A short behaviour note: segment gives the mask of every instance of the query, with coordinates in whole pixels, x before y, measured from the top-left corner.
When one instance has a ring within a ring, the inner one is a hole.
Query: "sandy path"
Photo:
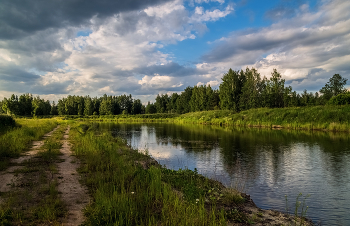
[[[16,183],[19,179],[18,175],[16,178],[15,173],[15,171],[19,169],[23,168],[23,166],[10,166],[4,171],[0,172],[0,192],[9,192],[11,189],[11,185]],[[26,160],[28,160],[38,153],[38,152],[44,143],[44,140],[40,140],[42,141],[33,141],[31,149],[22,156],[16,159],[11,160],[11,163],[14,163],[19,164]],[[53,132],[59,128],[59,126],[58,125],[55,129],[48,133],[43,136],[43,139],[46,139],[46,138],[51,136]],[[1,196],[0,198],[0,204],[2,201]]]
[[[62,147],[60,151],[63,155],[61,158],[65,161],[58,164],[59,175],[61,179],[60,179],[58,187],[58,191],[61,192],[61,196],[62,200],[66,203],[68,210],[67,217],[63,221],[63,225],[78,225],[82,224],[84,220],[84,216],[82,210],[87,205],[89,201],[89,197],[87,193],[87,189],[82,186],[79,182],[79,176],[77,172],[79,165],[77,158],[73,156],[70,149],[70,145],[68,140],[69,126],[65,133]]]

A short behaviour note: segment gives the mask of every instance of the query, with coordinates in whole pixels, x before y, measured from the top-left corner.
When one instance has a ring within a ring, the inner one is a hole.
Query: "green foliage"
[[[145,113],[148,114],[153,114],[157,112],[156,107],[155,108],[154,104],[151,104],[149,101],[147,107],[146,105]]]
[[[219,93],[220,99],[220,108],[222,109],[235,111],[239,111],[239,103],[242,90],[245,80],[244,74],[242,70],[240,74],[240,72],[238,71],[234,71],[231,69],[229,69],[228,73],[225,74],[222,79],[222,83],[220,85],[220,89]]]
[[[16,123],[15,122],[15,121],[12,116],[4,115],[0,115],[0,128],[7,127],[14,127]]]
[[[263,91],[264,85],[263,80],[261,80],[260,75],[257,71],[256,69],[252,68],[251,70],[247,67],[245,74],[246,80],[242,88],[242,93],[240,99],[239,105],[241,110],[246,110],[248,109],[261,107],[262,99],[261,95]]]
[[[296,107],[282,108],[264,108],[252,109],[236,113],[226,110],[188,113],[179,116],[174,119],[175,122],[196,123],[206,124],[229,125],[242,126],[247,127],[251,126],[258,127],[266,127],[270,128],[277,127],[281,127],[293,129],[320,130],[343,131],[350,132],[350,106],[348,105],[340,106],[326,105],[324,106]]]
[[[320,93],[324,94],[323,95],[323,99],[324,99],[327,101],[332,97],[342,93],[346,92],[345,86],[348,79],[343,78],[342,76],[338,74],[334,74],[325,85],[325,86],[320,89]]]
[[[189,103],[191,99],[193,88],[189,86],[181,93],[180,97],[177,98],[176,103],[176,113],[180,114],[187,113],[191,111],[191,107],[190,107]]]
[[[157,113],[166,113],[168,112],[167,109],[168,104],[170,100],[169,96],[166,94],[164,95],[157,95],[156,100],[154,104],[154,105],[156,109]]]
[[[52,115],[80,115],[78,116],[133,114],[175,113],[182,114],[192,112],[214,110],[222,109],[237,112],[257,108],[273,108],[294,107],[323,105],[327,103],[330,98],[346,91],[345,87],[347,79],[336,73],[320,91],[321,95],[317,92],[315,94],[306,90],[301,93],[292,90],[291,86],[285,87],[285,81],[277,70],[274,68],[270,78],[261,77],[257,70],[253,68],[244,70],[236,71],[230,69],[223,75],[219,90],[213,90],[210,85],[203,85],[191,87],[189,86],[180,94],[174,93],[170,96],[167,94],[157,95],[154,103],[143,106],[140,99],[133,99],[131,95],[111,96],[104,94],[101,98],[85,96],[86,97],[69,95],[65,98],[58,100],[57,106],[37,97],[33,98],[31,94],[24,94],[19,97],[13,94],[9,99],[5,98],[0,103],[1,113],[16,115],[29,115],[38,116],[51,114]],[[339,103],[347,102],[343,98]]]
[[[343,93],[336,95],[338,96],[333,96],[328,102],[328,104],[333,105],[343,105],[350,104],[350,92],[346,92],[348,93]]]

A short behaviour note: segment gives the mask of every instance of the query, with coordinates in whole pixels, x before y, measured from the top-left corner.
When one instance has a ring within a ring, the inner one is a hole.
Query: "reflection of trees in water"
[[[262,170],[269,170],[263,173],[270,173],[274,183],[283,172],[284,168],[283,164],[292,156],[295,144],[300,145],[309,151],[310,159],[314,156],[318,155],[324,168],[330,171],[332,175],[332,179],[339,181],[343,178],[348,178],[349,170],[348,162],[350,149],[349,150],[350,136],[346,133],[336,133],[316,131],[278,130],[251,128],[227,127],[187,124],[168,124],[164,123],[150,124],[127,124],[101,123],[101,129],[106,129],[129,140],[134,139],[139,139],[142,134],[142,125],[147,125],[146,133],[155,132],[157,145],[172,145],[175,147],[181,146],[187,153],[191,153],[199,155],[207,154],[214,150],[219,149],[224,169],[229,174],[238,176],[243,174],[242,170],[243,168],[248,177],[254,177]],[[242,169],[238,169],[237,162],[239,162],[239,167]]]
[[[349,172],[347,164],[349,159],[343,157],[350,152],[349,148],[350,138],[349,134],[345,133],[334,133],[318,131],[275,130],[251,128],[226,127],[184,124],[180,125],[168,124],[163,124],[161,127],[156,129],[157,139],[160,143],[168,145],[170,143],[175,146],[179,145],[189,153],[197,153],[214,150],[219,147],[225,171],[232,175],[236,175],[236,179],[239,175],[246,174],[246,177],[253,178],[257,176],[261,170],[268,171],[272,178],[272,182],[276,183],[278,179],[284,172],[284,163],[292,158],[295,144],[301,145],[303,149],[310,150],[309,155],[320,155],[322,164],[331,171],[335,179],[348,174]],[[232,173],[243,170],[238,168],[237,163],[239,161],[239,167],[244,168],[245,173]]]

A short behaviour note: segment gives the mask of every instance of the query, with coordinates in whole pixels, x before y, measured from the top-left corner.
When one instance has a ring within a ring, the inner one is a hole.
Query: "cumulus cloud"
[[[17,0],[5,0],[1,2],[0,11],[0,39],[8,39],[21,38],[38,31],[45,30],[49,28],[60,28],[70,26],[80,26],[83,24],[88,24],[90,19],[94,16],[96,16],[102,19],[122,12],[142,9],[146,7],[168,1],[160,0],[151,0],[147,1],[139,0],[130,0],[126,1],[118,0],[110,1],[88,0],[90,1],[78,0],[70,1],[52,0],[48,1],[44,0],[29,0],[25,1]]]
[[[350,25],[350,15],[347,13],[350,9],[350,2],[344,1],[332,1],[320,6],[317,12],[309,12],[305,5],[301,5],[297,11],[295,17],[284,19],[271,25],[271,26],[259,29],[255,29],[233,32],[230,36],[222,38],[213,43],[213,49],[202,57],[203,60],[213,67],[222,68],[222,67],[243,68],[248,66],[257,68],[261,74],[269,76],[273,68],[277,68],[289,82],[296,80],[293,84],[293,88],[299,90],[304,87],[312,81],[316,82],[318,86],[309,87],[318,90],[324,85],[325,77],[330,77],[335,73],[343,74],[343,76],[349,76],[350,68],[348,63],[350,60]],[[300,81],[297,79],[305,79]]]
[[[104,92],[117,95],[124,93],[133,93],[137,95],[155,95],[161,91],[180,91],[184,85],[192,85],[190,81],[198,79],[200,75],[207,73],[194,67],[180,65],[172,61],[172,56],[161,51],[165,45],[173,44],[188,39],[195,39],[197,34],[207,30],[204,21],[214,21],[228,14],[232,7],[226,7],[225,11],[216,10],[204,11],[202,15],[198,15],[193,11],[185,8],[182,0],[166,1],[153,0],[149,1],[132,0],[127,2],[119,1],[57,1],[29,1],[23,2],[6,0],[0,4],[0,76],[2,93],[6,90],[29,92],[40,94],[53,98],[52,94],[56,94],[58,98],[61,94],[84,95],[100,95]],[[194,4],[202,4],[200,0]],[[220,5],[225,2],[220,0]]]
[[[194,15],[189,19],[192,21],[198,22],[207,21],[215,21],[230,14],[233,10],[233,9],[232,5],[228,5],[225,9],[226,10],[222,11],[218,9],[216,9],[212,11],[208,10],[204,10],[204,8],[200,6],[197,7],[196,6]]]

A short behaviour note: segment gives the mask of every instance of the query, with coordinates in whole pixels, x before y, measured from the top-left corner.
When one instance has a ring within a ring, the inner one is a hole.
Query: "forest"
[[[316,93],[308,92],[305,90],[301,93],[292,90],[292,86],[286,86],[285,81],[277,70],[274,69],[269,79],[260,75],[256,69],[245,68],[246,70],[235,71],[231,69],[223,75],[221,84],[217,90],[205,85],[189,87],[185,88],[181,94],[175,93],[171,95],[165,94],[157,96],[154,103],[149,102],[145,107],[139,99],[133,99],[131,95],[109,96],[105,94],[101,97],[79,96],[73,96],[69,95],[65,98],[59,99],[57,103],[42,99],[39,96],[35,97],[29,93],[18,96],[13,94],[10,98],[4,98],[0,103],[0,113],[5,114],[21,116],[62,115],[101,115],[138,114],[169,113],[175,113],[182,114],[190,112],[214,110],[230,110],[237,112],[255,108],[277,108],[321,105],[330,104],[342,105],[343,104],[350,104],[350,94],[345,87],[347,80],[338,74],[334,74],[325,85]]]

